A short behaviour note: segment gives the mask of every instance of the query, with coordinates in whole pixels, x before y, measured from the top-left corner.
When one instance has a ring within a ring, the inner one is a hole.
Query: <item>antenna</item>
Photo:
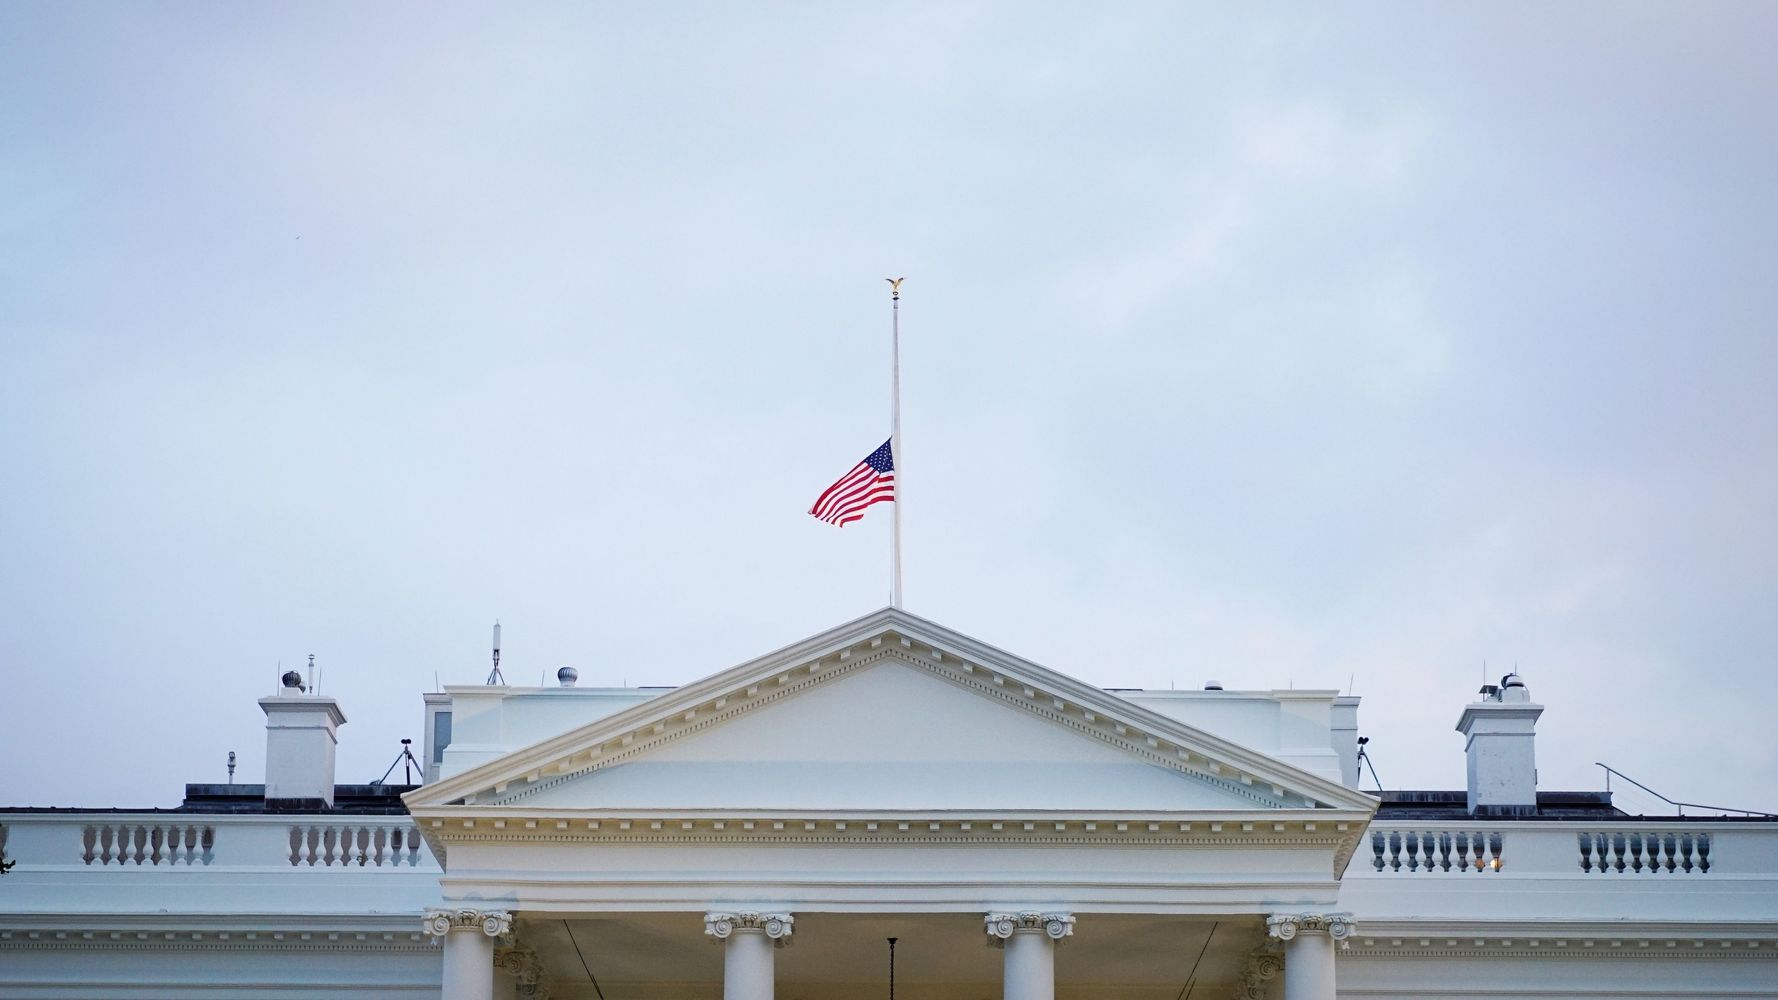
[[[492,668],[485,683],[490,686],[498,684],[503,686],[507,683],[500,669],[501,637],[501,625],[497,619],[493,626],[492,635]]]
[[[404,738],[400,740],[402,748],[395,759],[384,773],[382,777],[370,784],[374,786],[384,785],[395,766],[402,765],[404,769],[404,783],[409,786],[413,785],[413,771],[417,769],[424,773],[411,752],[412,739]]]
[[[315,684],[315,654],[308,654],[308,686],[311,691],[317,691]]]
[[[237,759],[236,752],[231,750],[227,755],[228,784],[232,786],[234,783],[234,777],[237,765]]]
[[[1357,758],[1361,765],[1369,766],[1373,779],[1376,784],[1379,795],[1383,792],[1383,787],[1375,771],[1373,762],[1366,749],[1366,745],[1370,742],[1370,737],[1361,736],[1357,737],[1358,750]]]

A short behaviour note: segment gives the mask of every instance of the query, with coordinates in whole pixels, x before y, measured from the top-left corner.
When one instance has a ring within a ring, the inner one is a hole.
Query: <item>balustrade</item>
[[[214,857],[215,826],[184,823],[162,823],[124,822],[85,825],[83,829],[81,858],[85,865],[133,864],[137,866],[210,865]]]
[[[1707,832],[1660,832],[1626,831],[1620,832],[1585,831],[1578,833],[1579,865],[1583,872],[1599,874],[1609,873],[1654,874],[1680,872],[1703,874],[1710,872],[1711,835]]]
[[[1371,833],[1374,868],[1378,871],[1432,872],[1437,871],[1485,872],[1498,871],[1503,867],[1503,834],[1499,832],[1378,830]]]
[[[363,824],[301,824],[289,826],[289,863],[293,866],[415,867],[419,864],[421,841],[419,831],[411,825]]]

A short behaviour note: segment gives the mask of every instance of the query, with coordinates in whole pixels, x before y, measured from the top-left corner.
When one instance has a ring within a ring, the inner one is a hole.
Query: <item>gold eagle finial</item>
[[[896,278],[886,278],[885,280],[891,285],[892,299],[899,300],[899,289],[902,282],[906,280],[905,276]]]

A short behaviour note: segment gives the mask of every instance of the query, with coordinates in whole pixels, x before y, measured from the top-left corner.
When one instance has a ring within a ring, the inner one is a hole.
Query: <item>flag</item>
[[[893,502],[895,498],[895,480],[891,441],[885,441],[882,445],[822,492],[808,513],[820,520],[840,527],[862,518],[867,507],[880,502]]]

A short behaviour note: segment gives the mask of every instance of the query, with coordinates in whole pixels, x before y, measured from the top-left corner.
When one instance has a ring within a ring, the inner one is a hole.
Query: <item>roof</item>
[[[1539,791],[1535,812],[1505,812],[1472,816],[1467,809],[1467,792],[1463,790],[1398,790],[1380,792],[1381,802],[1374,819],[1381,822],[1417,820],[1433,821],[1502,820],[1535,822],[1546,821],[1658,819],[1664,822],[1708,822],[1761,820],[1778,821],[1778,817],[1703,815],[1674,816],[1665,814],[1653,817],[1633,816],[1615,806],[1609,791]]]

